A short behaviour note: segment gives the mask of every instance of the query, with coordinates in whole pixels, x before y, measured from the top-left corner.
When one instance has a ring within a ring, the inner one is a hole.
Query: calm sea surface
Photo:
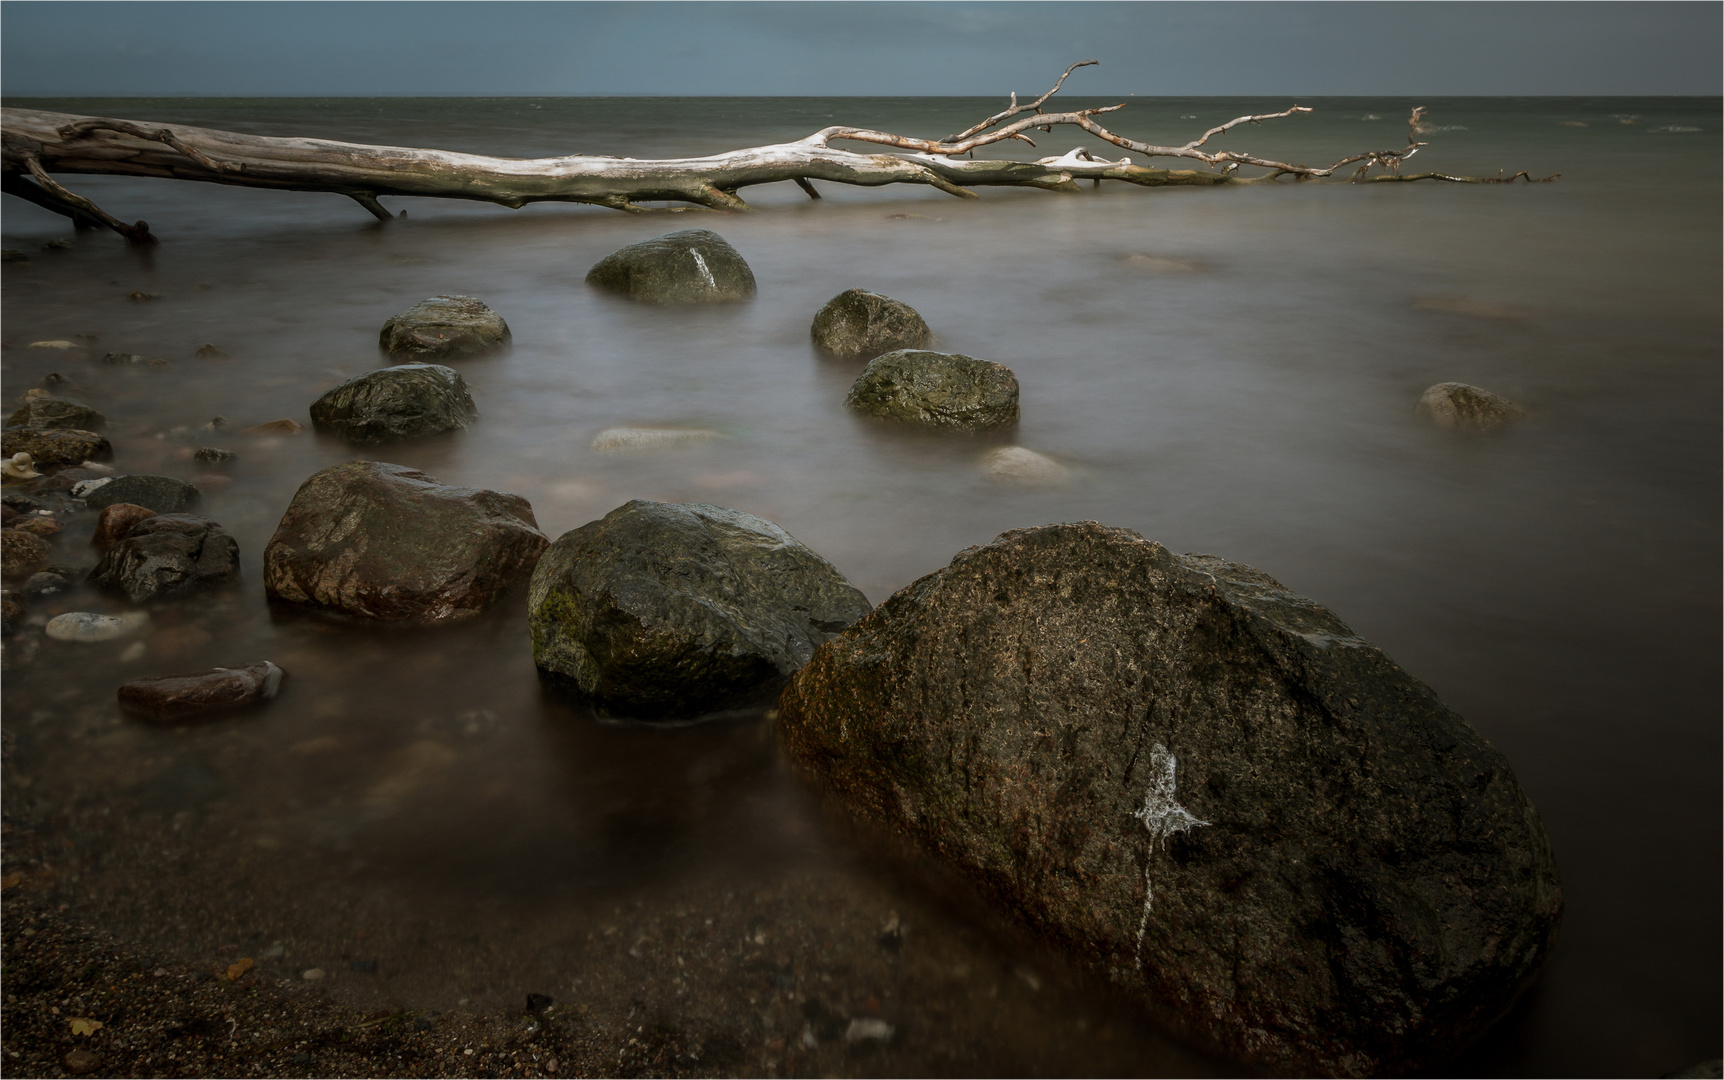
[[[1411,104],[1438,126],[1413,168],[1562,176],[1545,185],[1310,185],[1155,192],[1118,185],[1072,195],[983,189],[977,202],[916,188],[745,189],[758,214],[629,216],[595,208],[391,200],[410,217],[382,226],[345,197],[97,177],[61,178],[122,219],[147,219],[163,242],[145,252],[7,199],[3,243],[32,257],[4,267],[4,386],[8,402],[55,370],[108,417],[121,470],[193,476],[189,447],[225,444],[241,457],[200,508],[239,539],[246,580],[234,598],[174,604],[145,647],[6,644],[7,819],[64,842],[56,883],[73,912],[170,956],[210,966],[233,944],[283,977],[323,967],[329,991],[360,1004],[515,1009],[528,990],[605,1009],[650,985],[663,1013],[747,1031],[743,1072],[795,1071],[801,1000],[864,998],[902,1033],[884,1059],[805,1059],[839,1072],[1225,1073],[1110,1012],[1093,990],[1015,944],[862,851],[780,764],[764,717],[669,730],[605,724],[540,692],[519,597],[468,625],[399,634],[270,617],[258,575],[262,550],[299,482],[357,454],[332,438],[208,435],[200,424],[298,418],[327,387],[380,365],[378,327],[412,302],[446,291],[484,298],[514,329],[511,352],[458,363],[483,416],[470,431],[376,452],[450,482],[524,494],[552,538],[633,498],[720,503],[773,519],[830,560],[876,602],[1004,529],[1088,518],[1255,566],[1328,606],[1466,716],[1507,756],[1547,823],[1566,882],[1561,942],[1533,993],[1451,1072],[1482,1075],[1656,1075],[1720,1053],[1720,113],[1718,99],[1313,99],[1317,113],[1231,134],[1224,145],[1314,163],[1402,143]],[[993,100],[907,99],[10,100],[9,104],[246,130],[509,155],[686,156],[794,138],[835,122],[940,137],[1000,107]],[[816,357],[807,326],[824,301],[853,286],[903,299],[924,314],[944,348],[1007,363],[1022,383],[1021,443],[1073,469],[1063,487],[1003,488],[978,471],[987,442],[917,438],[853,419],[840,404],[860,366]],[[585,270],[620,245],[690,226],[717,229],[747,257],[761,286],[753,303],[683,310],[636,306],[588,289]],[[294,676],[269,708],[193,730],[163,731],[120,718],[113,689],[126,678],[271,658]],[[708,906],[740,911],[773,974],[745,996],[728,981],[631,968],[632,956]],[[1445,379],[1478,384],[1523,403],[1530,419],[1495,438],[1436,432],[1410,415],[1420,391]],[[1292,100],[1134,100],[1115,126],[1137,138],[1180,143],[1211,123]],[[687,451],[627,455],[591,450],[593,435],[613,425],[708,426],[726,437]],[[833,928],[896,914],[916,929],[889,963]],[[56,561],[89,563],[87,518],[62,537]],[[85,591],[38,612],[119,608]],[[166,366],[105,366],[108,350],[169,359]],[[1065,152],[1088,137],[1057,131],[1028,154]],[[824,968],[780,943],[825,939]],[[89,348],[67,353],[24,347],[77,334]]]

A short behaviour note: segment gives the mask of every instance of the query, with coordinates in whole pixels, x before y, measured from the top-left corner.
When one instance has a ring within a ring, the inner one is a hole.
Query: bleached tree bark
[[[1414,110],[1406,148],[1360,153],[1321,168],[1277,161],[1237,151],[1203,149],[1211,140],[1237,127],[1313,111],[1298,105],[1277,113],[1238,117],[1181,146],[1156,146],[1114,134],[1094,118],[1123,109],[1125,104],[1056,114],[1041,108],[1083,62],[1071,66],[1044,96],[1022,105],[1013,94],[1008,108],[957,134],[934,141],[845,126],[828,127],[796,141],[695,158],[641,160],[593,155],[522,159],[310,139],[257,136],[219,130],[12,108],[0,109],[0,189],[91,226],[106,226],[137,242],[153,240],[146,222],[127,224],[62,186],[52,174],[83,173],[157,177],[347,195],[383,221],[392,218],[380,196],[427,196],[485,201],[515,208],[541,201],[588,203],[636,213],[693,206],[729,211],[749,209],[736,192],[748,186],[789,181],[818,198],[813,180],[870,186],[901,183],[924,184],[956,196],[975,198],[974,187],[1009,186],[1073,192],[1082,180],[1113,180],[1144,186],[1233,184],[1272,181],[1282,176],[1321,180],[1345,165],[1360,163],[1352,181],[1432,179],[1459,182],[1503,182],[1435,173],[1403,175],[1399,165],[1418,151],[1423,108]],[[978,148],[1013,139],[1035,145],[1027,132],[1071,125],[1146,158],[1179,158],[1201,163],[1209,169],[1167,169],[1098,158],[1081,148],[1028,163],[966,157]],[[895,153],[863,153],[832,146],[838,140],[891,147]],[[1250,179],[1236,173],[1246,165],[1270,170]],[[687,204],[656,208],[648,203]]]

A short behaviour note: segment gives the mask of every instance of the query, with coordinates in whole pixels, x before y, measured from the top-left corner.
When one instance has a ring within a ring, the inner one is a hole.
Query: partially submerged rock
[[[122,707],[155,723],[174,723],[201,719],[268,701],[277,695],[286,673],[271,661],[259,661],[235,668],[217,668],[192,673],[144,678],[123,684],[118,688],[117,697]]]
[[[199,500],[199,489],[184,480],[160,475],[136,474],[88,481],[92,486],[80,490],[81,485],[73,489],[74,495],[83,499],[91,509],[100,509],[120,503],[134,504],[154,511],[158,514],[179,514],[193,507]]]
[[[1420,397],[1415,407],[1415,413],[1426,417],[1438,426],[1476,430],[1490,430],[1521,420],[1525,415],[1524,410],[1514,402],[1486,390],[1465,383],[1445,382],[1430,386]]]
[[[160,514],[135,522],[123,538],[110,547],[87,579],[93,584],[120,593],[135,603],[191,593],[233,582],[239,575],[239,555],[237,541],[216,522],[190,514]]]
[[[149,628],[151,620],[147,612],[139,611],[113,615],[85,612],[68,612],[50,619],[45,627],[45,633],[51,639],[79,643],[98,643],[131,636]]]
[[[503,318],[477,298],[460,295],[438,295],[419,302],[386,321],[380,332],[379,345],[393,356],[435,360],[467,357],[496,351],[511,342],[511,333]]]
[[[772,523],[744,512],[702,504],[669,504],[635,500],[557,539],[533,573],[529,598],[534,660],[540,669],[605,708],[636,717],[692,716],[745,702],[804,664],[816,646],[870,610],[866,598],[824,559]]]
[[[1067,467],[1040,453],[1020,446],[994,448],[982,457],[981,466],[984,475],[995,482],[1032,486],[1060,483],[1069,477],[1070,471]]]
[[[591,449],[610,452],[675,448],[713,441],[721,437],[720,433],[709,429],[687,428],[652,428],[629,427],[606,429],[598,433],[589,444]]]
[[[106,438],[94,432],[80,429],[9,427],[0,433],[0,454],[9,458],[18,453],[29,453],[36,466],[74,465],[87,460],[105,460],[112,457],[112,448]]]
[[[780,697],[782,739],[791,756],[863,814],[950,862],[1045,938],[1084,961],[1193,1039],[1276,1072],[1363,1075],[1404,1071],[1448,1056],[1503,1014],[1539,967],[1554,939],[1562,904],[1557,871],[1541,822],[1501,755],[1432,693],[1326,610],[1253,569],[1206,555],[1177,556],[1131,532],[1086,522],[1009,532],[911,585],[817,652]]]
[[[129,503],[113,503],[102,508],[91,541],[92,546],[104,551],[110,548],[128,535],[134,526],[140,522],[156,516],[156,511],[140,505]]]
[[[831,299],[815,316],[810,331],[814,345],[823,352],[840,357],[871,358],[892,350],[923,348],[933,343],[933,334],[921,316],[909,304],[857,287],[846,291]]]
[[[931,428],[970,432],[1012,425],[1019,420],[1018,384],[1014,374],[1005,365],[964,355],[915,350],[898,350],[874,358],[855,381],[844,402],[849,408],[864,415]]]
[[[265,591],[271,599],[331,613],[395,622],[432,623],[468,618],[481,612],[536,563],[549,540],[538,530],[530,504],[518,495],[481,489],[445,486],[421,471],[382,462],[354,461],[322,470],[301,484],[264,553]]]
[[[34,428],[64,428],[96,431],[106,425],[106,417],[97,410],[72,399],[58,397],[39,391],[32,391],[20,408],[15,411],[7,421],[7,425]]]
[[[324,394],[309,408],[313,424],[318,431],[338,434],[354,444],[372,444],[425,436],[469,427],[479,415],[461,374],[447,366],[417,363],[379,369],[350,379]]]
[[[753,296],[758,291],[753,273],[739,252],[716,233],[702,228],[675,232],[619,249],[593,266],[586,276],[587,283],[655,304],[743,300]]]
[[[48,540],[17,528],[0,529],[0,574],[7,578],[26,578],[46,563],[52,550]]]

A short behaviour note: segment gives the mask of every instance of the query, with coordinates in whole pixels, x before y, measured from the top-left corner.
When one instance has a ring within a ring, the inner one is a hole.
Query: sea
[[[1413,105],[1431,128],[1406,171],[1559,177],[1544,183],[1281,183],[1224,188],[982,189],[973,201],[918,187],[764,186],[740,192],[756,212],[626,214],[594,207],[384,199],[405,217],[383,224],[344,196],[69,174],[61,182],[161,240],[142,249],[9,198],[0,219],[4,248],[0,367],[8,406],[50,374],[108,416],[117,469],[193,477],[198,445],[238,453],[198,509],[237,537],[243,567],[237,592],[165,606],[143,644],[47,642],[40,619],[59,610],[123,610],[86,586],[46,602],[4,647],[5,819],[57,858],[18,869],[81,920],[191,968],[255,957],[264,975],[366,1009],[521,1011],[522,994],[538,992],[620,1025],[641,1014],[735,1038],[731,1071],[767,1075],[1228,1075],[1234,1068],[1175,1042],[957,887],[910,867],[842,817],[781,761],[767,707],[675,727],[607,720],[546,690],[534,674],[521,589],[478,620],[422,631],[297,619],[265,604],[260,556],[294,491],[316,470],[376,456],[458,484],[520,493],[552,539],[634,499],[720,504],[773,520],[830,561],[875,603],[1006,529],[1088,519],[1256,567],[1330,608],[1462,714],[1506,756],[1547,826],[1565,882],[1564,927],[1539,980],[1488,1035],[1438,1071],[1445,1075],[1660,1075],[1718,1055],[1721,1042],[1720,107],[1719,98],[1200,98],[1135,98],[1107,121],[1131,138],[1176,145],[1229,118],[1307,104],[1315,112],[1230,131],[1216,145],[1309,164],[1404,144]],[[906,98],[10,99],[8,105],[245,131],[514,156],[689,157],[800,138],[835,123],[940,138],[1001,108],[994,99]],[[862,364],[817,355],[808,326],[826,300],[858,286],[910,303],[946,349],[1007,364],[1021,382],[1021,425],[1001,437],[921,437],[849,415],[841,403]],[[508,352],[456,362],[482,414],[469,431],[363,451],[318,434],[242,435],[239,428],[291,417],[337,383],[385,364],[376,336],[388,317],[443,292],[480,297],[513,328]],[[634,304],[585,285],[590,266],[627,243],[697,226],[718,231],[746,257],[760,285],[752,302],[673,309]],[[158,729],[120,714],[114,687],[130,678],[261,660],[287,668],[286,690],[265,708],[192,728]],[[1444,380],[1476,384],[1521,404],[1525,422],[1493,434],[1440,430],[1413,415],[1422,390]],[[1027,487],[990,479],[981,457],[1011,442],[1063,464],[1064,481]],[[719,438],[643,453],[594,448],[600,431],[638,426],[709,429]],[[997,156],[1123,152],[1066,128]],[[894,1035],[849,1043],[820,1025],[833,1015],[878,1017]],[[89,516],[70,522],[54,558],[90,566]]]

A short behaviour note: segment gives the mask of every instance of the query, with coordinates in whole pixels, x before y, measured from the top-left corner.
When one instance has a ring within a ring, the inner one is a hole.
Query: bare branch
[[[1066,78],[1079,67],[1098,65],[1100,61],[1092,59],[1071,64],[1062,74],[1051,89],[1029,105],[1019,105],[1015,92],[1010,95],[1010,104],[1009,108],[960,133],[943,138],[940,142],[946,144],[958,143],[975,135],[1012,116],[1025,111],[1040,111],[1040,107],[1059,90]]]

